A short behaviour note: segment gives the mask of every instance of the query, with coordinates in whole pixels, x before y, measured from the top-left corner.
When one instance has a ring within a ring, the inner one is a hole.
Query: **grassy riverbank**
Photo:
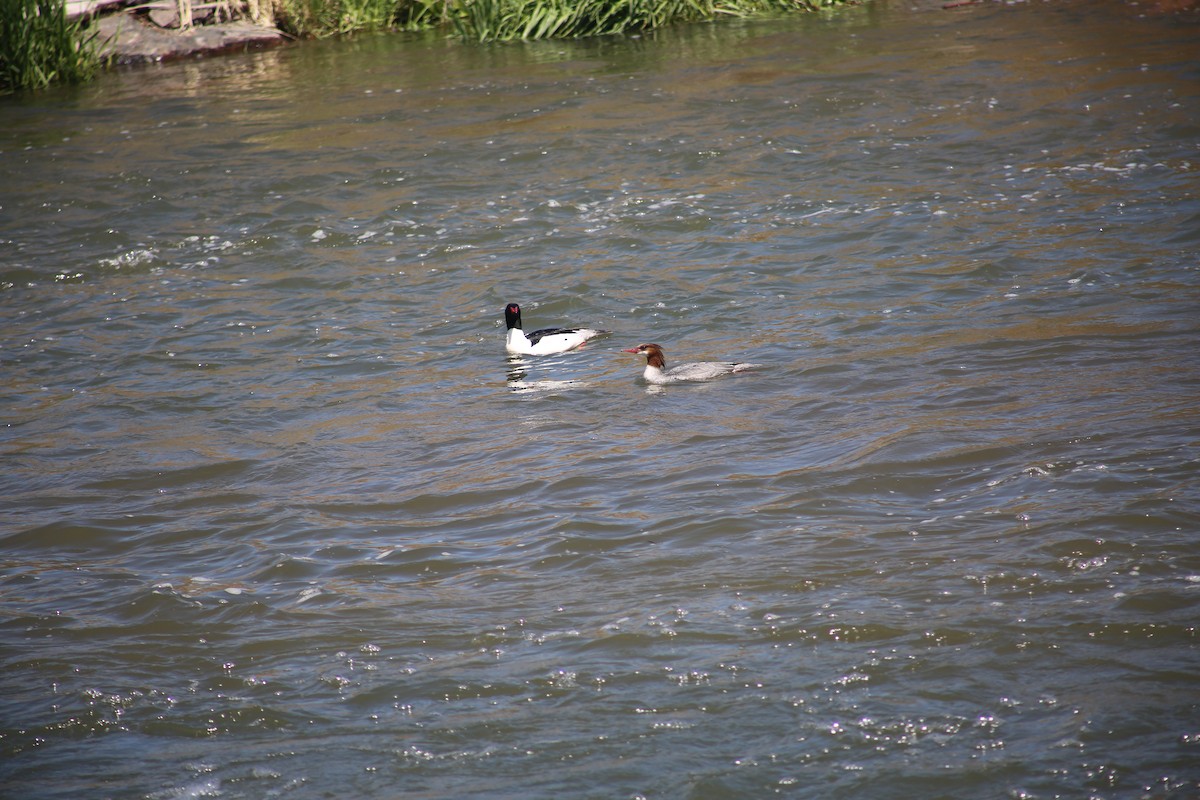
[[[653,30],[670,24],[793,11],[810,11],[856,0],[226,0],[222,7],[227,17],[245,17],[261,24],[271,25],[296,38],[313,38],[347,34],[361,31],[443,29],[465,41],[483,42],[522,39],[573,38]],[[81,82],[90,78],[102,65],[96,33],[84,21],[67,19],[64,0],[0,0],[0,93],[41,88],[55,82]],[[195,0],[177,0],[182,19],[191,21]]]
[[[298,36],[323,36],[363,30],[398,29],[410,30],[444,27],[466,41],[500,41],[520,39],[572,38],[650,30],[670,24],[796,10],[809,11],[845,3],[851,0],[277,0],[276,21],[285,31]]]
[[[780,11],[813,10],[822,5],[834,5],[836,0],[468,0],[467,0],[450,0],[450,20],[462,39],[478,41],[566,37],[570,38],[650,30],[670,24],[716,19],[722,16],[745,16]]]
[[[42,88],[56,82],[76,83],[90,79],[101,66],[95,34],[88,31],[83,20],[68,20],[63,0],[0,0],[0,92]]]

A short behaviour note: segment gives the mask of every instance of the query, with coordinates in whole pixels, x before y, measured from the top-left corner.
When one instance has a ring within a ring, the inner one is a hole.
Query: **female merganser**
[[[659,385],[690,381],[705,381],[724,375],[752,369],[763,366],[759,364],[731,362],[700,362],[684,364],[667,370],[663,350],[659,344],[648,343],[622,351],[646,357],[647,364],[643,376],[648,383]]]
[[[517,303],[509,303],[505,309],[507,330],[506,348],[509,353],[524,355],[546,355],[564,352],[578,348],[590,339],[608,333],[608,331],[586,328],[550,328],[537,330],[529,334],[525,334],[522,329],[521,310]]]

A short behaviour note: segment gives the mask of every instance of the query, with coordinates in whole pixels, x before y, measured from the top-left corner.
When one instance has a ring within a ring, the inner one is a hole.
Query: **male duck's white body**
[[[681,382],[693,382],[706,381],[725,375],[758,368],[760,364],[737,362],[699,362],[683,364],[667,370],[662,347],[658,344],[648,343],[623,351],[645,357],[647,362],[643,377],[650,384],[663,385]]]
[[[504,308],[507,328],[506,349],[509,353],[521,355],[547,355],[565,352],[580,348],[586,341],[609,332],[603,330],[588,328],[550,328],[537,330],[527,334],[522,330],[521,310],[518,304],[510,303]]]

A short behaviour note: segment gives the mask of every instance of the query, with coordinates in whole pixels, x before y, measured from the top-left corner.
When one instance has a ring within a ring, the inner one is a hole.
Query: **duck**
[[[761,367],[763,365],[743,362],[696,362],[683,364],[667,370],[664,352],[661,344],[647,343],[622,351],[646,357],[646,367],[642,377],[650,384],[661,385],[683,382],[697,382],[710,380],[724,375],[741,372]]]
[[[516,303],[508,303],[505,308],[505,316],[507,327],[506,349],[510,354],[539,356],[565,352],[577,349],[590,339],[610,333],[604,330],[580,327],[574,328],[552,328],[540,329],[527,334],[523,331],[520,306]]]

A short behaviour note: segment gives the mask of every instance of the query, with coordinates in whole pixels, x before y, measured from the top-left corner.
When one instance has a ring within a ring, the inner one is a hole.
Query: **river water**
[[[1192,798],[1200,796],[1200,48],[1197,16],[1148,4],[1068,1],[964,6],[878,2],[826,13],[580,42],[464,46],[435,37],[379,36],[116,72],[87,87],[0,101],[1,472],[0,483],[0,795],[15,798]],[[576,322],[614,332],[571,355],[510,362],[503,353],[503,305],[520,301],[528,328]],[[739,358],[765,367],[700,386],[647,387],[628,346],[658,341],[671,361]]]

